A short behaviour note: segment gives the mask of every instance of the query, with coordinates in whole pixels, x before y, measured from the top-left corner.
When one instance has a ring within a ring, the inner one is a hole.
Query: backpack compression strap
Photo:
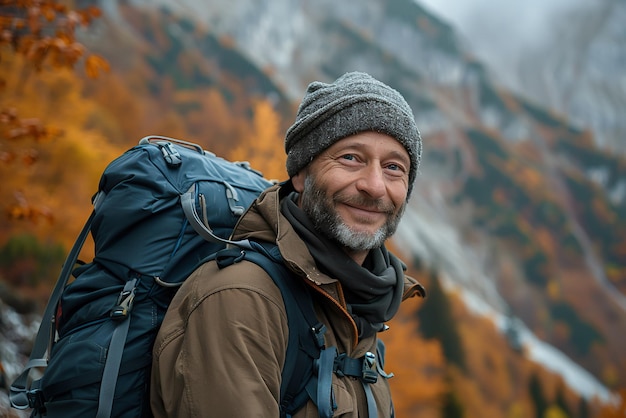
[[[196,209],[195,202],[197,194],[195,182],[185,193],[181,195],[181,205],[184,213],[188,221],[192,227],[201,237],[210,242],[229,244],[235,245],[241,248],[252,249],[248,240],[234,241],[217,236],[212,230],[208,224],[202,221]],[[226,189],[229,206],[234,215],[240,216],[245,209],[237,205],[238,197],[234,188],[224,181]]]
[[[117,304],[111,311],[110,316],[117,324],[112,335],[104,368],[100,388],[98,407],[96,418],[109,418],[111,415],[116,385],[121,364],[123,352],[130,325],[130,315],[135,295],[137,277],[126,283],[118,298]]]

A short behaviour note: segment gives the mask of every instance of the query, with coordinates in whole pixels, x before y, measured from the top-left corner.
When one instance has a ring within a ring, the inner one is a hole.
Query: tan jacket
[[[221,271],[213,261],[198,268],[183,285],[174,298],[164,320],[154,346],[151,393],[151,404],[155,418],[166,417],[278,417],[281,373],[287,347],[288,331],[286,312],[280,292],[271,279],[261,268],[250,262],[236,263]],[[327,326],[325,343],[358,359],[368,351],[375,352],[376,338],[372,337],[358,341],[356,325],[347,311],[341,287],[338,281],[319,272],[306,246],[279,210],[279,185],[265,191],[242,218],[235,231],[234,239],[254,238],[276,242],[288,266],[325,297],[316,307],[317,318]],[[333,376],[333,386],[337,407],[334,417],[367,417],[367,403],[361,383],[354,378]],[[388,382],[380,375],[376,384],[371,385],[377,404],[379,417],[390,417],[391,399]],[[310,400],[294,418],[318,417],[315,405]],[[418,294],[420,285],[406,276],[404,299]]]

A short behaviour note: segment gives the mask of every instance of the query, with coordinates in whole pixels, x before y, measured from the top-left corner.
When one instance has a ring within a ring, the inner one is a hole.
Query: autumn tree
[[[105,134],[93,128],[93,121],[105,113],[101,106],[83,95],[83,80],[76,79],[72,71],[64,69],[42,75],[17,91],[14,85],[9,87],[6,95],[11,98],[19,96],[16,106],[22,111],[31,111],[38,114],[44,114],[64,129],[64,134],[53,141],[42,141],[36,144],[24,139],[25,144],[31,144],[37,148],[38,162],[27,166],[16,164],[0,164],[0,203],[5,207],[17,193],[27,202],[22,206],[14,205],[16,211],[33,210],[33,202],[47,214],[35,216],[26,213],[20,217],[28,222],[0,221],[0,252],[4,256],[0,268],[0,281],[5,280],[25,295],[47,298],[62,263],[59,257],[47,258],[48,254],[58,254],[58,246],[62,246],[64,252],[70,248],[91,210],[91,198],[97,190],[99,179],[106,165],[124,150],[110,143]],[[87,251],[91,250],[94,241],[86,240],[84,260],[88,260]],[[27,274],[31,276],[27,281],[22,278]],[[39,289],[29,289],[35,285]],[[48,216],[54,218],[47,222]]]
[[[285,170],[286,157],[283,146],[283,137],[280,130],[281,126],[279,114],[273,108],[270,102],[266,100],[257,100],[253,108],[254,113],[252,122],[253,126],[253,132],[250,138],[246,140],[233,150],[230,156],[231,159],[235,160],[251,162],[252,167],[262,172],[266,178],[281,180],[286,177],[286,168]]]
[[[100,72],[109,70],[107,61],[98,55],[88,54],[86,48],[76,38],[76,29],[89,26],[101,13],[97,7],[92,6],[82,9],[73,9],[55,0],[2,0],[0,4],[2,11],[0,15],[0,63],[13,66],[9,73],[19,73],[18,77],[8,78],[0,73],[0,93],[4,93],[11,83],[16,83],[18,88],[32,80],[30,74],[63,68],[73,69],[78,62],[83,58],[86,75],[95,78]],[[10,164],[15,162],[24,166],[29,166],[36,162],[39,156],[36,144],[57,138],[62,134],[62,130],[50,124],[45,124],[39,119],[39,115],[21,115],[18,111],[16,105],[0,95],[0,164]],[[50,215],[48,210],[30,205],[24,195],[16,193],[15,202],[7,208],[10,218],[24,218],[33,220]]]
[[[385,342],[386,350],[384,371],[395,374],[389,381],[393,397],[396,416],[401,417],[436,417],[439,412],[439,401],[447,388],[444,381],[446,367],[445,360],[440,343],[435,340],[426,340],[420,337],[415,331],[414,313],[409,306],[402,306],[399,314],[391,321],[389,331],[381,334],[381,338]]]

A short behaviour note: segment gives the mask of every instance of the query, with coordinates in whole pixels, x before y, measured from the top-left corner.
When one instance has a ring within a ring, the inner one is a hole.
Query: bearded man
[[[154,349],[151,404],[155,417],[330,417],[393,417],[393,406],[386,372],[380,367],[372,366],[372,358],[383,358],[377,334],[389,328],[384,324],[393,318],[403,300],[416,295],[424,296],[424,290],[416,281],[405,275],[405,265],[385,248],[384,242],[395,232],[411,194],[421,156],[421,139],[410,107],[400,93],[365,73],[350,72],[331,83],[314,82],[309,85],[298,111],[295,122],[286,133],[285,144],[289,180],[266,190],[243,215],[233,233],[232,239],[247,239],[275,244],[293,280],[303,281],[312,296],[315,315],[325,328],[324,347],[335,347],[337,353],[328,385],[332,395],[326,400],[311,394],[297,410],[286,411],[280,395],[283,369],[290,333],[283,295],[270,276],[256,264],[244,261],[220,269],[214,261],[203,264],[185,282],[174,298],[159,332]],[[342,364],[357,364],[357,373],[348,371]],[[362,372],[368,364],[375,375]]]

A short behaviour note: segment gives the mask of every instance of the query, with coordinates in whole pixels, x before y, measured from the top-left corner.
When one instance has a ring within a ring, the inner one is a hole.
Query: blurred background
[[[427,286],[428,298],[408,301],[383,336],[388,348],[386,368],[396,373],[391,382],[398,417],[526,417],[549,418],[625,417],[626,385],[626,63],[626,0],[553,0],[513,2],[490,0],[277,0],[81,1],[3,2],[0,6],[0,407],[0,416],[21,416],[8,407],[7,388],[28,357],[41,314],[67,252],[91,210],[90,201],[105,165],[148,134],[164,135],[192,141],[227,159],[249,161],[268,178],[285,180],[283,138],[309,81],[330,82],[348,70],[366,71],[400,91],[412,107],[424,141],[423,163],[405,218],[389,246],[407,262],[410,274]],[[90,260],[90,242],[81,258]]]

